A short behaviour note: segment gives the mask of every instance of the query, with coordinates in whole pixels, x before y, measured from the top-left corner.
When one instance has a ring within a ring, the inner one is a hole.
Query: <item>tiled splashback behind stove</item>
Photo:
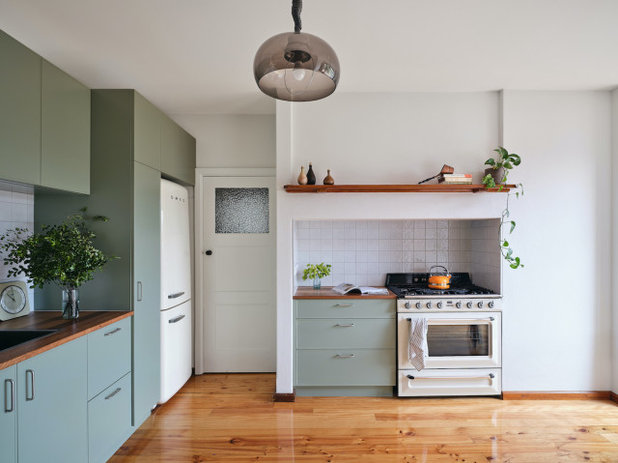
[[[18,227],[23,228],[27,228],[32,231],[34,228],[34,192],[32,187],[0,181],[0,234],[4,234],[8,230]],[[4,282],[10,280],[7,275],[8,267],[3,264],[3,260],[0,258],[0,281]],[[30,289],[29,294],[30,306],[33,307],[33,291]],[[26,278],[17,278],[24,281]]]
[[[384,285],[386,273],[401,272],[427,272],[432,265],[443,265],[453,272],[471,272],[476,284],[500,291],[500,259],[497,235],[499,222],[495,219],[483,220],[352,220],[294,221],[295,284],[299,286],[308,286],[311,282],[302,280],[303,270],[308,263],[329,263],[333,266],[331,275],[321,281],[324,286],[331,286],[345,282],[361,285]]]

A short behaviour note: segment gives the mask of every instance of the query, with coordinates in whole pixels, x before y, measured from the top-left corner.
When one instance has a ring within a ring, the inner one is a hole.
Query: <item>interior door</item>
[[[274,177],[203,177],[201,181],[203,247],[201,256],[203,272],[201,309],[203,313],[202,365],[205,372],[272,372],[276,370],[275,269],[275,236]]]

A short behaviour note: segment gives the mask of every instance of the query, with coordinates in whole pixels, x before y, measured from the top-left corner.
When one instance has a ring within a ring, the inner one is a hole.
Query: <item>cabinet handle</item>
[[[35,374],[33,370],[29,369],[25,371],[26,375],[26,401],[33,401],[35,398]],[[31,394],[29,397],[28,392],[28,377],[30,377],[30,386]]]
[[[108,332],[103,335],[106,336],[112,335],[122,330],[120,329],[122,328],[118,327],[114,329],[113,330]]]
[[[355,354],[338,354],[334,356],[336,357],[334,358],[341,359],[348,359],[355,358]]]
[[[185,317],[184,313],[183,315],[180,315],[172,319],[168,320],[168,323],[172,324],[176,323],[185,318]]]
[[[185,294],[184,290],[183,292],[181,292],[170,294],[168,295],[168,299],[174,299],[179,297]]]
[[[139,281],[137,283],[137,301],[141,303],[143,296],[142,283],[143,282]]]
[[[6,413],[13,412],[14,410],[14,399],[15,401],[14,393],[15,395],[14,381],[11,379],[5,379],[4,403],[4,410]],[[7,384],[10,388],[10,409],[7,403]]]
[[[351,307],[354,305],[351,303],[346,304],[338,303],[333,306],[335,307],[342,308],[346,308]]]
[[[336,324],[333,326],[338,327],[346,328],[350,327],[354,327],[356,325],[353,323],[349,324]]]
[[[121,389],[119,386],[118,388],[117,388],[107,396],[103,399],[106,400],[107,400],[113,397],[122,390]]]

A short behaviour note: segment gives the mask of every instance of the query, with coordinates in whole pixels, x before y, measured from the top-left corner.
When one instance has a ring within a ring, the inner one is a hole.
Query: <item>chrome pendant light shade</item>
[[[321,99],[333,93],[337,86],[340,72],[338,59],[333,49],[325,41],[314,35],[301,32],[300,13],[302,6],[301,0],[293,0],[292,9],[292,14],[295,24],[295,32],[283,33],[274,36],[264,42],[257,51],[254,61],[254,77],[259,88],[266,94],[277,99],[289,101],[312,101]]]

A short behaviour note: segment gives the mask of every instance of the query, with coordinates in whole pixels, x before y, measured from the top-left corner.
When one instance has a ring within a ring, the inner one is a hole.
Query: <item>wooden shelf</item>
[[[511,188],[515,188],[517,186],[509,183],[502,188],[487,188],[481,184],[464,185],[442,184],[390,184],[378,185],[367,184],[363,185],[285,185],[284,190],[288,193],[455,193],[500,192],[509,192]]]

